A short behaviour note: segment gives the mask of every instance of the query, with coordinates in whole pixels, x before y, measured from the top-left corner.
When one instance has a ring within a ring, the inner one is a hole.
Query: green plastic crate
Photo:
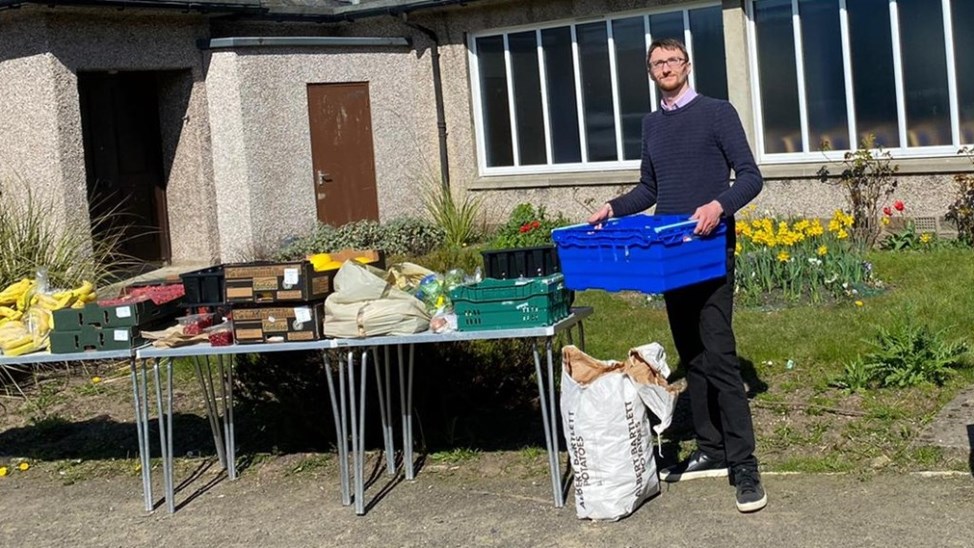
[[[450,292],[458,322],[458,331],[468,331],[536,327],[552,325],[570,314],[569,291],[565,288],[563,274],[557,273],[546,277],[510,279],[486,279],[478,284],[459,286]]]

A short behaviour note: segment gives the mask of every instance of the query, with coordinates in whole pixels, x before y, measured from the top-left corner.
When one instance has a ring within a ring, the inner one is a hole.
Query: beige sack
[[[395,287],[360,264],[353,261],[347,261],[336,274],[333,281],[335,291],[326,299],[325,306],[324,334],[329,337],[353,338],[388,335],[404,335],[425,331],[429,328],[430,316],[421,302],[413,296]]]

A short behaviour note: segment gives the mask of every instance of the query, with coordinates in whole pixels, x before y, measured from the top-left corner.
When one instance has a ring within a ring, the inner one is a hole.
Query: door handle
[[[324,183],[332,180],[329,173],[322,170],[316,170],[316,183],[319,185],[323,185]]]

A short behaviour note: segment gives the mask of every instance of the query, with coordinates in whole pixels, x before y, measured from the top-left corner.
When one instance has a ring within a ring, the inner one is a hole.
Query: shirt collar
[[[668,104],[665,100],[661,99],[660,103],[663,110],[669,111],[676,110],[685,106],[698,95],[691,87],[687,87],[685,91],[679,96],[675,100],[672,105]]]

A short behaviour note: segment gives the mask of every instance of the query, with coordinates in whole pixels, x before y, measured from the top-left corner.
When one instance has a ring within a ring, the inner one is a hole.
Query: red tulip
[[[888,216],[892,216],[892,212],[891,208],[887,206],[888,207],[884,207],[883,210],[884,215]]]
[[[894,207],[897,211],[903,211],[905,207],[905,206],[902,200],[897,200],[893,203]]]

